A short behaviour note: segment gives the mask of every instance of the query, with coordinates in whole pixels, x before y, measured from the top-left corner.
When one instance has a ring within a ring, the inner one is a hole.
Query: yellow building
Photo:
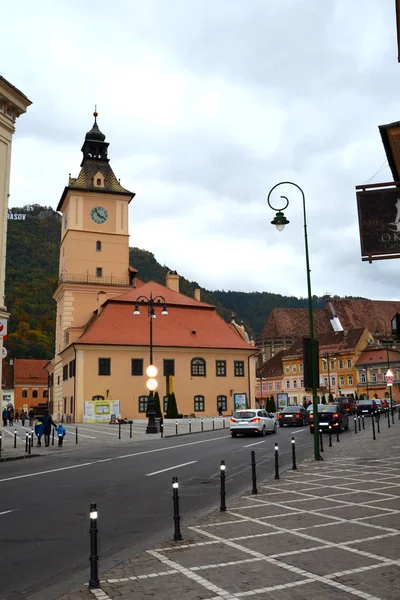
[[[15,132],[15,125],[16,119],[26,111],[31,102],[26,96],[0,75],[0,322],[5,332],[4,323],[8,321],[9,314],[5,305],[5,300],[4,296],[5,282],[6,247],[8,208],[9,187],[11,160],[12,137]],[[3,338],[0,336],[0,357],[3,349]],[[0,390],[2,389],[1,384],[1,368],[0,371]],[[2,400],[0,406],[2,408]]]
[[[149,362],[150,333],[148,307],[150,298],[161,297],[167,306],[168,314],[163,316],[157,306],[153,328],[153,362],[158,367],[160,399],[166,395],[166,375],[171,376],[179,413],[201,416],[215,415],[220,404],[226,414],[234,409],[234,399],[255,406],[255,350],[242,328],[234,323],[228,324],[219,317],[214,307],[200,301],[198,290],[194,299],[179,293],[179,276],[174,272],[168,274],[165,287],[151,281],[144,284],[136,279],[136,270],[129,267],[128,205],[134,194],[123,187],[112,171],[108,157],[108,144],[98,126],[95,112],[95,121],[82,146],[83,158],[78,178],[70,178],[57,207],[63,214],[60,254],[59,284],[54,295],[57,305],[56,340],[56,356],[48,366],[50,375],[51,404],[54,417],[82,421],[93,408],[92,403],[98,401],[102,409],[111,403],[114,411],[123,417],[136,418],[146,413],[147,395],[145,370]],[[133,315],[140,296],[146,298],[139,315]]]

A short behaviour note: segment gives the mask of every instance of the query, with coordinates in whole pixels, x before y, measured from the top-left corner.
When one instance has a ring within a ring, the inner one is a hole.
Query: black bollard
[[[400,406],[397,405],[397,409],[396,407],[398,415],[398,420],[400,420]]]
[[[178,435],[178,422],[176,419],[175,424],[175,434]]]
[[[395,424],[394,415],[394,410],[393,407],[391,410],[392,422],[393,426]]]
[[[2,445],[2,436],[0,432],[0,455],[1,457]]]
[[[55,430],[53,426],[52,433],[52,437],[51,444],[53,447],[54,443]]]
[[[18,447],[17,446],[17,431],[15,428],[14,437],[14,448]]]
[[[27,454],[28,450],[28,443],[29,433],[27,432],[26,431],[25,447],[25,451]]]
[[[76,435],[76,444],[78,444],[78,427],[76,427],[76,433],[75,431]]]
[[[387,410],[387,414],[388,428],[392,427],[391,426],[390,421],[390,412],[388,408]]]
[[[251,458],[252,478],[252,494],[256,494],[258,493],[257,486],[256,465],[255,456],[255,451],[251,451]]]
[[[373,413],[372,418],[372,428],[373,436],[373,440],[376,440],[375,427],[375,417]]]
[[[339,442],[340,442],[339,431],[339,426],[336,431],[336,441]]]
[[[380,433],[380,415],[379,413],[376,417],[377,431],[377,433]]]
[[[225,472],[226,468],[225,461],[221,459],[220,470],[220,511],[222,512],[226,511],[226,499],[225,478]]]
[[[162,439],[164,436],[164,429],[163,418],[161,418],[160,421],[160,433]]]
[[[364,431],[365,427],[365,419],[363,414],[362,416],[362,428]]]
[[[189,419],[189,433],[191,433],[192,429],[191,419]]]
[[[30,435],[28,433],[28,454],[31,454],[32,443],[32,439]]]
[[[358,433],[357,428],[357,417],[354,417],[354,432],[357,434]]]
[[[332,427],[333,426],[329,425],[329,447],[332,447]]]
[[[215,430],[215,419],[213,416],[212,421],[212,429]],[[399,419],[400,417],[400,411],[399,413]]]
[[[201,418],[201,431],[203,432],[204,431],[204,427],[203,418]]]
[[[119,428],[118,435],[118,439],[121,439],[121,423],[118,423]]]
[[[324,452],[323,440],[322,433],[322,429],[319,430],[320,444],[320,451],[323,452]]]
[[[90,538],[90,570],[89,589],[99,588],[98,565],[98,561],[97,538],[98,530],[97,525],[98,513],[96,503],[90,503],[90,526],[89,530]]]
[[[295,439],[293,436],[291,441],[292,447],[292,470],[297,470],[296,457],[295,443]]]
[[[275,463],[275,479],[280,479],[279,472],[279,452],[278,445],[276,442],[274,447]]]
[[[31,432],[31,447],[33,447],[34,443],[34,430],[32,427]]]
[[[176,541],[182,540],[182,537],[180,529],[180,524],[179,501],[179,491],[178,493],[179,485],[177,477],[173,477],[172,481],[173,493],[174,525],[174,534],[173,539]]]
[[[130,438],[132,438],[132,425],[133,425],[131,421],[130,423]]]

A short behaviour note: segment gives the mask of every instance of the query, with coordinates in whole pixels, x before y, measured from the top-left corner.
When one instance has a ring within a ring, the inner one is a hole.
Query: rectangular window
[[[330,362],[330,368],[332,371],[335,367],[335,362],[336,361],[332,360]]]
[[[28,397],[28,393],[27,389],[23,389],[22,392],[22,398],[26,398]]]
[[[70,398],[70,414],[73,415],[74,411],[74,398],[72,395]]]
[[[222,411],[225,412],[227,411],[227,397],[224,395],[221,395],[217,396],[217,412],[220,407]]]
[[[75,359],[73,359],[69,364],[69,376],[70,378],[75,377],[76,363]]]
[[[32,392],[32,397],[34,398],[38,398],[38,390],[36,389],[35,388]]]
[[[365,373],[361,373],[360,376],[360,383],[361,383],[365,384],[366,382],[366,375]]]
[[[299,372],[302,373],[303,373],[303,363],[300,363],[299,366]]]
[[[339,361],[339,369],[343,369],[344,367],[344,362],[341,358]]]
[[[68,364],[63,366],[63,381],[69,380],[68,379]]]
[[[302,378],[300,381],[300,387],[303,388],[304,386],[304,381]]]
[[[273,388],[273,386],[272,382],[268,382],[268,389],[270,392]]]
[[[164,359],[163,362],[163,374],[165,377],[168,376],[175,376],[175,360],[173,359]]]
[[[292,364],[292,373],[297,373],[297,368],[296,364]]]
[[[234,376],[239,377],[244,377],[245,373],[244,372],[244,361],[234,361]]]
[[[96,277],[101,278],[102,276],[102,269],[101,267],[97,267],[96,270]]]
[[[374,371],[371,375],[371,382],[373,383],[377,383],[377,373],[375,372]]]
[[[353,385],[353,377],[354,376],[350,375],[348,377],[348,385]]]
[[[340,376],[339,379],[340,384],[339,382],[340,387],[341,386],[344,386],[345,384],[345,380],[344,376]]]
[[[280,381],[276,381],[276,390],[280,390],[281,388],[281,383]]]
[[[146,413],[147,409],[148,396],[139,396],[139,402],[138,409],[140,413]]]
[[[219,377],[225,377],[226,375],[226,360],[216,360],[216,376]]]
[[[290,389],[290,380],[286,380],[286,389]]]
[[[327,370],[327,361],[324,359],[323,358],[322,363],[323,370]]]
[[[352,368],[352,361],[351,359],[347,359],[347,368]]]
[[[328,378],[326,377],[324,377],[324,387],[328,387]]]
[[[194,397],[194,412],[204,412],[205,408],[205,401],[204,396],[199,395]]]
[[[336,385],[336,377],[332,377],[331,380],[331,385],[334,386]]]
[[[297,380],[293,380],[293,388],[297,388]]]
[[[290,373],[290,365],[285,365],[285,373],[288,374]]]
[[[47,389],[43,389],[42,397],[44,398],[48,398],[48,391]]]
[[[134,376],[143,376],[143,359],[132,359],[131,362],[131,375]]]
[[[64,414],[66,414],[67,410],[67,397],[64,397],[64,412],[63,410]]]
[[[101,376],[110,376],[111,374],[111,358],[99,358],[98,361],[98,375]]]

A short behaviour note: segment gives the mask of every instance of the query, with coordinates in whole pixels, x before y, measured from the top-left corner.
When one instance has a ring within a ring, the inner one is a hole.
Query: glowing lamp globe
[[[146,375],[151,378],[155,378],[157,376],[158,372],[158,370],[156,366],[154,365],[149,365],[146,369]]]

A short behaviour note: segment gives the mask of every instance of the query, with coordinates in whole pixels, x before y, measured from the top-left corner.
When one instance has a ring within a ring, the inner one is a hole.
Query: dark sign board
[[[368,186],[357,191],[357,199],[361,248],[362,260],[367,260],[369,261],[390,258],[400,258],[400,188],[391,187],[377,189],[376,184],[368,190]]]
[[[310,338],[303,337],[303,372],[304,388],[312,390],[313,386],[312,363],[312,347]],[[317,340],[314,340],[314,348],[315,382],[316,388],[319,388],[319,344]]]

